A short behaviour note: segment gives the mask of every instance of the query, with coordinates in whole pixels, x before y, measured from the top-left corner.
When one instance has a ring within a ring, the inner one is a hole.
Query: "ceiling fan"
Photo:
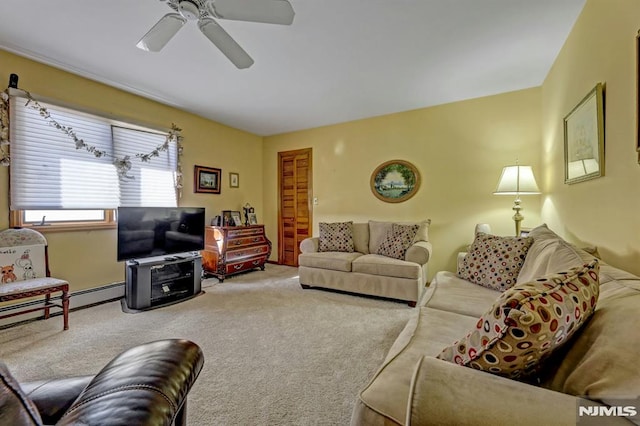
[[[237,68],[241,69],[249,67],[255,62],[238,43],[218,24],[214,18],[286,25],[290,25],[294,17],[294,11],[288,0],[159,0],[166,1],[168,6],[178,13],[169,13],[163,16],[141,39],[136,46],[143,50],[155,52],[159,52],[188,20],[197,21],[200,30]]]

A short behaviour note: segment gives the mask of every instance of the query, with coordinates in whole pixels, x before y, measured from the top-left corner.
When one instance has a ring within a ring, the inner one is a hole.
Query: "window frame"
[[[18,227],[34,229],[40,232],[73,231],[108,229],[115,229],[117,226],[117,209],[90,209],[93,210],[102,210],[104,213],[104,220],[72,221],[60,221],[48,222],[44,225],[24,221],[26,210],[9,210],[9,223],[10,227]],[[70,109],[80,114],[88,114],[100,117],[110,122],[112,126],[119,126],[134,130],[168,134],[170,133],[168,129],[161,129],[158,127],[133,120],[112,115],[94,109],[82,107],[74,104],[46,97],[30,94],[35,99],[43,103],[58,106],[62,108]],[[11,89],[8,95],[24,98],[24,93]],[[7,192],[7,197],[10,205],[11,187]],[[179,172],[180,166],[179,157],[175,172]],[[178,145],[176,148],[178,157],[180,156],[180,150]],[[179,195],[176,193],[176,201],[178,205]],[[12,169],[9,165],[9,177]]]
[[[105,219],[100,221],[99,220],[83,221],[64,221],[49,222],[44,225],[35,224],[31,222],[24,222],[24,214],[25,210],[20,210],[10,211],[10,226],[14,227],[31,228],[40,232],[55,231],[77,231],[84,230],[107,229],[115,229],[117,226],[116,213],[115,209],[104,209],[104,215]]]

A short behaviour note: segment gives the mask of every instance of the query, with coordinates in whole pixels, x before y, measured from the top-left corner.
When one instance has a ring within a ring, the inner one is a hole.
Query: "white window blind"
[[[60,130],[51,125],[33,108],[25,106],[27,99],[12,96],[10,121],[11,141],[11,162],[10,177],[12,210],[65,209],[111,209],[123,205],[141,206],[145,205],[172,206],[177,205],[174,182],[177,160],[176,146],[171,153],[164,152],[149,163],[143,163],[133,156],[137,153],[146,153],[164,142],[166,135],[116,127],[113,120],[40,102],[57,122],[72,129],[85,143],[110,154],[99,158],[83,149],[76,149],[73,140]],[[133,166],[131,173],[136,179],[119,179],[112,159],[130,154]]]
[[[136,130],[114,126],[112,129],[115,155],[120,158],[131,156],[132,167],[128,174],[134,179],[122,179],[120,183],[120,206],[140,206],[177,207],[175,184],[177,164],[177,147],[175,142],[170,143],[168,151],[161,151],[158,157],[152,157],[150,161],[144,162],[134,157],[136,153],[148,153],[164,143],[167,135]]]

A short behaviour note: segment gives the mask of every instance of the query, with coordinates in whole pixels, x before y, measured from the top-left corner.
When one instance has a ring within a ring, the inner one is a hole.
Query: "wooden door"
[[[311,236],[312,212],[311,205],[312,199],[312,148],[278,153],[279,161],[278,169],[279,179],[279,200],[278,225],[279,235],[278,244],[279,256],[278,260],[281,265],[298,266],[299,245],[303,239]]]

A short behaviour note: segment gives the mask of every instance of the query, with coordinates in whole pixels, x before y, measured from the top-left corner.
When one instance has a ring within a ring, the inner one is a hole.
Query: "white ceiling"
[[[269,135],[419,108],[541,85],[580,12],[586,0],[290,0],[296,14],[291,26],[220,20],[220,24],[256,61],[250,69],[238,70],[199,32],[194,22],[188,22],[160,53],[145,52],[134,46],[159,18],[171,11],[163,1],[153,0],[0,0],[0,48],[165,103],[233,127],[261,135]],[[28,90],[30,81],[21,78],[19,86]]]

